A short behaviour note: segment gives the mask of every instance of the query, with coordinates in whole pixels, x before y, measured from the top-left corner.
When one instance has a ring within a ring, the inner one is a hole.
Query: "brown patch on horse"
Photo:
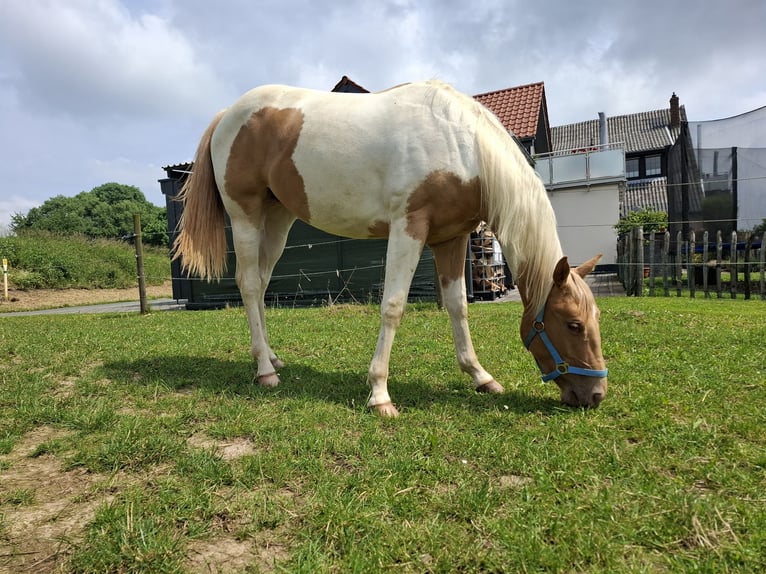
[[[408,235],[429,245],[435,245],[468,233],[480,223],[481,197],[480,179],[476,177],[466,182],[452,172],[437,170],[429,174],[425,179],[413,192],[408,201],[407,228]]]
[[[257,213],[263,200],[263,193],[268,189],[290,211],[305,222],[310,222],[310,213],[303,180],[292,158],[303,126],[304,116],[300,110],[292,108],[279,109],[271,107],[265,107],[253,113],[247,123],[242,126],[232,144],[227,162],[225,178],[226,193],[250,216]]]
[[[389,236],[390,228],[390,223],[380,220],[371,225],[368,229],[368,238],[386,238]]]
[[[445,289],[450,282],[464,278],[465,270],[465,261],[468,235],[464,234],[444,242],[430,246],[434,255],[441,285]]]

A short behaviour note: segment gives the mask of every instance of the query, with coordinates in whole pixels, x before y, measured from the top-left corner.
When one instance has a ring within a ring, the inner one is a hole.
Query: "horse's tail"
[[[223,205],[215,179],[211,153],[211,137],[226,110],[217,114],[202,136],[195,157],[192,171],[177,198],[184,206],[178,225],[179,233],[174,241],[172,258],[181,260],[182,268],[185,272],[208,280],[220,278],[226,267],[227,245],[225,233],[225,214]]]

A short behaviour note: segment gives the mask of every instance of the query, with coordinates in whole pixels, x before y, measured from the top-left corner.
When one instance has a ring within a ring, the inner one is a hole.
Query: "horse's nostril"
[[[604,393],[598,392],[597,392],[593,394],[591,399],[591,403],[593,407],[597,407],[603,399],[604,397]]]

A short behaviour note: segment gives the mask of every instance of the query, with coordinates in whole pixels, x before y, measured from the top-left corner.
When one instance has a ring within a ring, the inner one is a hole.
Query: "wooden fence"
[[[664,232],[644,234],[642,228],[638,227],[618,238],[618,277],[623,284],[627,295],[671,296],[673,292],[678,298],[687,294],[693,298],[699,294],[707,299],[714,296],[718,298],[743,296],[746,300],[759,295],[761,300],[766,300],[766,249],[761,238],[747,233],[739,240],[736,232],[732,232],[731,238],[723,238],[721,232],[717,232],[715,240],[711,241],[707,230],[699,239],[693,230],[686,239],[679,230],[673,243],[669,231]]]

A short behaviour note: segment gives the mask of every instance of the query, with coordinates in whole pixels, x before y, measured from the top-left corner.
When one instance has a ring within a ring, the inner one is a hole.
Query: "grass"
[[[505,395],[476,395],[456,367],[447,316],[431,305],[410,306],[398,334],[391,363],[390,391],[403,413],[398,420],[383,420],[366,411],[365,375],[377,335],[379,309],[373,306],[345,306],[314,309],[268,309],[271,340],[286,364],[277,390],[253,386],[245,315],[241,309],[208,312],[3,318],[0,322],[0,341],[6,358],[0,381],[0,464],[3,492],[0,498],[0,566],[26,564],[15,542],[14,522],[44,509],[45,493],[38,474],[23,482],[23,468],[53,464],[49,482],[70,481],[70,491],[57,486],[55,493],[84,508],[76,532],[62,537],[52,551],[57,567],[69,572],[205,572],[205,563],[230,572],[762,572],[766,567],[766,434],[766,356],[764,349],[766,306],[760,301],[610,298],[600,300],[604,349],[610,367],[610,394],[597,411],[561,408],[555,387],[543,385],[517,334],[521,307],[516,303],[472,305],[469,311],[475,344],[484,365],[506,388]]]
[[[15,236],[0,237],[0,257],[7,259],[9,266],[8,275],[9,287],[18,289],[111,288],[123,288],[137,285],[136,255],[134,246],[124,241],[97,239],[89,239],[83,236],[62,236],[44,232],[30,232]],[[167,249],[144,247],[144,265],[147,284],[160,285],[170,278],[170,264]]]

